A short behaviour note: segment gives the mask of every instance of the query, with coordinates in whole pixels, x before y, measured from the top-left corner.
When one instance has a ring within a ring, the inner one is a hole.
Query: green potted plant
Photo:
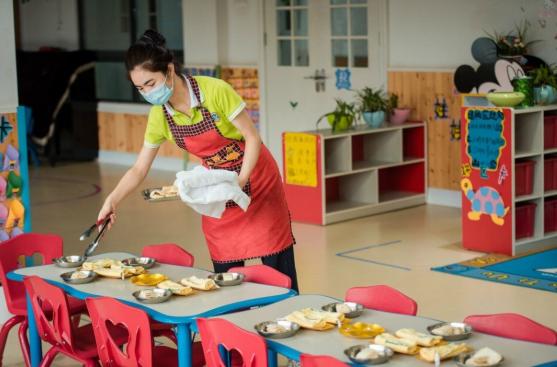
[[[488,35],[495,43],[497,47],[497,52],[500,57],[504,58],[519,59],[524,55],[528,53],[528,49],[530,46],[539,41],[527,41],[527,37],[529,25],[528,21],[524,20],[519,24],[515,24],[515,29],[505,34],[500,34],[497,32]]]
[[[533,78],[534,90],[534,94],[535,102],[540,105],[546,105],[554,103],[557,101],[557,80],[554,69],[547,65],[543,65],[531,71],[531,75]]]
[[[365,87],[365,88],[357,92],[358,100],[358,109],[367,125],[374,128],[381,126],[385,120],[385,111],[387,111],[388,107],[386,96],[384,91],[380,89],[375,90],[369,87]]]
[[[345,131],[349,129],[352,125],[357,114],[356,109],[353,103],[349,103],[340,99],[335,99],[336,103],[336,107],[334,111],[327,113],[323,115],[318,119],[317,124],[324,118],[326,118],[331,127],[334,132]]]
[[[389,97],[388,102],[389,121],[393,124],[401,124],[405,122],[408,118],[412,109],[405,107],[399,107],[398,103],[399,101],[399,97],[396,93],[392,93]]]

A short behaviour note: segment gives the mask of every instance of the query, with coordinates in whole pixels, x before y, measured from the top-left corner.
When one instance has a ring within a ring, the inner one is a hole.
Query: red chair
[[[160,244],[144,246],[142,252],[142,256],[147,257],[155,258],[158,262],[168,264],[181,266],[192,267],[195,259],[193,255],[188,252],[178,245],[173,243],[167,243],[163,244]]]
[[[474,330],[479,332],[511,339],[521,340],[544,344],[557,345],[557,332],[550,328],[536,322],[524,316],[513,313],[501,313],[503,314],[483,315],[472,315],[465,318],[464,322],[472,326]]]
[[[300,357],[301,367],[347,367],[348,365],[331,356],[323,356],[303,354]]]
[[[14,316],[7,321],[2,327],[0,333],[0,366],[7,338],[10,331],[15,325],[20,324],[19,329],[19,338],[24,360],[26,365],[30,365],[29,353],[29,345],[27,337],[28,322],[27,321],[27,309],[25,289],[23,283],[10,280],[6,277],[7,273],[22,267],[19,262],[22,256],[29,257],[35,254],[40,254],[43,259],[43,264],[51,264],[53,258],[62,256],[63,248],[63,239],[58,235],[26,233],[0,243],[0,281],[2,285],[8,310]],[[70,308],[72,315],[81,313],[86,311],[84,302],[70,297]]]
[[[41,362],[41,366],[50,366],[57,354],[62,353],[87,366],[97,366],[97,350],[95,340],[93,336],[93,328],[90,323],[83,326],[75,326],[72,322],[67,298],[63,290],[50,284],[35,275],[24,278],[24,286],[30,298],[39,334],[42,340],[52,345]],[[123,343],[123,334],[120,332],[120,343]]]
[[[344,301],[351,302],[361,303],[365,308],[394,313],[405,314],[415,316],[417,313],[417,304],[414,300],[395,289],[385,285],[375,285],[377,286],[357,287],[350,288],[346,293]]]
[[[290,277],[271,267],[264,265],[252,265],[250,266],[238,267],[234,267],[228,270],[230,272],[234,272],[241,273],[245,275],[245,280],[250,282],[287,288],[291,288],[291,281]]]
[[[106,297],[88,298],[86,301],[92,323],[98,350],[99,359],[103,366],[110,367],[146,367],[159,366],[170,367],[178,365],[178,359],[177,350],[166,346],[154,346],[150,325],[150,320],[144,311],[124,304],[114,299]],[[127,330],[128,337],[123,350],[107,325],[117,325]],[[194,358],[202,355],[202,351],[198,348],[192,352],[194,357],[193,366],[202,366],[204,361]]]
[[[242,367],[265,367],[268,365],[266,344],[264,339],[258,335],[244,330],[225,320],[216,318],[212,319],[198,318],[197,323],[201,339],[207,367],[225,367],[226,365],[221,356],[219,346],[221,345],[228,351],[234,351],[240,356],[243,361]]]

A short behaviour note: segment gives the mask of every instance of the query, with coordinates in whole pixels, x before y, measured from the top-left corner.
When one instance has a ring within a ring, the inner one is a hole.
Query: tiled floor
[[[415,299],[419,304],[418,314],[444,320],[461,320],[469,314],[505,312],[521,313],[553,328],[557,328],[557,294],[433,272],[429,268],[471,258],[479,254],[462,249],[459,244],[460,232],[460,213],[458,209],[435,206],[422,206],[322,227],[293,223],[293,230],[298,242],[295,248],[301,292],[323,294],[342,298],[347,288],[358,285],[387,284],[400,290]],[[58,233],[64,237],[66,254],[82,253],[85,243],[79,242],[79,234],[94,222],[103,200],[126,170],[122,167],[84,163],[47,167],[31,170],[33,231]],[[142,200],[139,189],[117,209],[117,224],[105,237],[97,252],[118,250],[139,253],[143,245],[176,241],[196,256],[196,266],[210,269],[210,262],[201,230],[199,215],[180,202],[148,203]],[[12,334],[4,359],[4,366],[22,366],[16,338]],[[173,182],[173,173],[153,170],[142,187],[150,187]],[[364,250],[350,253],[355,259],[340,257],[335,254],[360,248]],[[68,365],[67,361],[59,360],[56,365]]]

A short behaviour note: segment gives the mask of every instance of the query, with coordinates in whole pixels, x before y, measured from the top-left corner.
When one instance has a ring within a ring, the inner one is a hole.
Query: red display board
[[[462,192],[462,242],[464,248],[489,253],[498,253],[512,255],[513,232],[512,183],[513,173],[512,138],[512,118],[510,109],[502,108],[466,107],[461,110],[462,129],[461,152],[461,180],[460,185]]]

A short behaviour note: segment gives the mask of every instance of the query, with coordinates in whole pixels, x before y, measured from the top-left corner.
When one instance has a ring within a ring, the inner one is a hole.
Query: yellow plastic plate
[[[343,323],[339,329],[339,332],[344,335],[350,337],[362,339],[370,339],[386,331],[384,328],[377,324],[371,324],[360,322],[356,322],[354,323]]]
[[[156,273],[154,274],[143,274],[131,277],[131,281],[132,283],[139,286],[155,286],[160,283],[168,279],[166,275]]]

